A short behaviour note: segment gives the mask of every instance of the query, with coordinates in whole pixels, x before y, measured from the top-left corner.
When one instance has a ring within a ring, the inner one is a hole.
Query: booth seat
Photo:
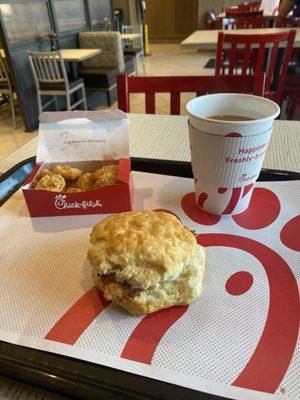
[[[101,50],[100,54],[93,57],[88,60],[84,61],[79,69],[79,74],[84,80],[85,86],[88,91],[102,91],[106,92],[108,105],[110,105],[117,99],[117,75],[121,73],[129,75],[134,74],[134,61],[132,57],[124,58],[122,46],[121,34],[117,32],[88,31],[90,32],[81,32],[79,35],[79,44],[81,48],[96,48]]]

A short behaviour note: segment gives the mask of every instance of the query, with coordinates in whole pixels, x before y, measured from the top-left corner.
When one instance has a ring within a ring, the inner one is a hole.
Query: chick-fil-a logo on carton
[[[54,204],[56,208],[61,210],[64,209],[72,209],[76,208],[78,209],[82,208],[83,209],[92,208],[103,207],[101,200],[76,202],[67,202],[67,196],[65,195],[60,194],[56,196],[55,195],[55,200]]]

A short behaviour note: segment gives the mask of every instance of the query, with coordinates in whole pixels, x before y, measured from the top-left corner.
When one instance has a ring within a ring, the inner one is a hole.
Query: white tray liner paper
[[[249,360],[257,345],[265,325],[269,304],[269,289],[266,273],[256,258],[246,252],[225,247],[208,247],[203,296],[192,304],[187,311],[164,335],[155,352],[151,365],[119,358],[121,353],[131,333],[143,318],[131,316],[110,305],[91,323],[73,346],[43,339],[65,312],[92,287],[91,268],[86,259],[86,252],[89,245],[89,235],[94,224],[105,217],[97,215],[30,219],[22,193],[18,191],[0,210],[0,339],[7,342],[65,355],[190,388],[222,396],[238,399],[299,399],[300,387],[300,347],[299,338],[290,366],[276,392],[272,394],[236,387],[232,385]],[[286,182],[258,183],[257,186],[267,188],[275,193],[281,202],[281,212],[277,219],[268,227],[258,230],[245,229],[237,225],[231,217],[223,217],[217,225],[204,226],[192,221],[184,212],[181,206],[181,200],[184,195],[193,191],[193,180],[189,179],[133,172],[135,190],[134,209],[167,209],[177,214],[184,225],[198,233],[227,233],[251,238],[268,246],[285,259],[297,279],[299,288],[300,276],[300,253],[287,248],[280,242],[280,231],[287,222],[300,213],[300,182]],[[232,274],[241,270],[251,272],[254,282],[250,290],[241,296],[230,296],[225,289],[226,281]]]

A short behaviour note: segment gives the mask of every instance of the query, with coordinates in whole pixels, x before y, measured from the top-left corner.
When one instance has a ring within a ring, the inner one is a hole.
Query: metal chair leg
[[[143,68],[143,72],[145,76],[146,74],[146,70],[145,59],[144,55],[140,56],[142,57]]]
[[[55,107],[56,111],[59,111],[57,99],[57,96],[54,96]]]
[[[67,92],[66,97],[67,111],[71,111],[71,101],[70,94],[71,93]]]
[[[9,100],[10,102],[12,117],[14,130],[15,129],[17,128],[16,121],[15,104],[14,105],[13,93],[10,94],[10,98]]]
[[[112,103],[111,104],[111,100],[109,90],[107,90],[106,93],[108,106],[110,107]]]
[[[87,106],[87,102],[85,89],[84,84],[81,89],[82,89],[82,96],[84,101],[83,102],[84,106],[84,110],[86,111],[88,110]]]
[[[293,120],[294,114],[296,110],[296,103],[295,98],[292,97],[294,96],[290,96],[288,99],[287,114],[287,119],[289,120]]]
[[[38,92],[37,94],[37,98],[38,106],[39,114],[43,111],[42,102],[42,98],[41,100],[42,95]]]
[[[134,63],[135,75],[138,76],[138,67],[137,56],[135,56],[134,59]]]

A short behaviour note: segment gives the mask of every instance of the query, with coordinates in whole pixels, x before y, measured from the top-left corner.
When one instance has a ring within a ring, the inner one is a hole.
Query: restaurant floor
[[[146,58],[146,75],[164,75],[168,76],[181,75],[206,75],[215,73],[213,69],[205,69],[204,67],[208,60],[214,56],[214,52],[204,52],[198,53],[194,50],[182,49],[179,44],[152,44],[150,48],[152,55]],[[30,133],[24,131],[24,127],[20,113],[18,113],[17,128],[15,131],[12,125],[11,115],[9,106],[0,108],[0,159],[4,158],[12,152],[32,139],[38,132]],[[169,96],[166,94],[162,94],[157,97],[157,108],[156,112],[162,114],[169,114]],[[140,113],[144,113],[144,101],[141,95],[133,95],[131,106],[132,111]],[[184,103],[193,96],[188,94],[182,98],[182,115],[184,112]],[[117,107],[115,103],[112,107]],[[142,68],[139,69],[142,73]]]

